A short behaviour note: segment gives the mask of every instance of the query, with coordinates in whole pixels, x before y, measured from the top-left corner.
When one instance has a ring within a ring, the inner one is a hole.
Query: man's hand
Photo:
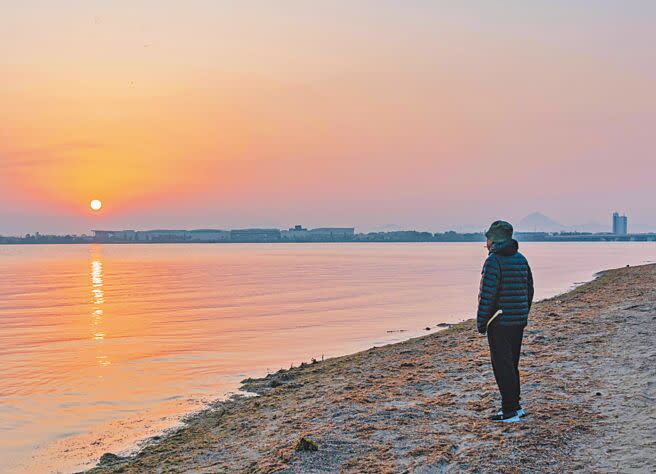
[[[486,325],[482,325],[478,324],[477,327],[477,331],[478,329],[479,334],[484,335],[485,335],[487,331],[487,327]]]

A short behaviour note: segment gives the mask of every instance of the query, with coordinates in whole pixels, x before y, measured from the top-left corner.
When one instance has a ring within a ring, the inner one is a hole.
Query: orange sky
[[[95,227],[229,227],[268,225],[354,225],[363,230],[391,226],[436,230],[467,225],[480,226],[498,216],[514,219],[538,209],[565,223],[604,222],[615,208],[628,212],[635,225],[656,228],[653,189],[656,61],[655,8],[651,2],[508,2],[503,9],[486,2],[367,1],[355,2],[265,2],[173,1],[76,1],[42,2],[27,0],[4,6],[0,24],[0,201],[0,233],[45,232],[83,232]],[[103,199],[103,212],[94,215],[87,209],[90,198]]]

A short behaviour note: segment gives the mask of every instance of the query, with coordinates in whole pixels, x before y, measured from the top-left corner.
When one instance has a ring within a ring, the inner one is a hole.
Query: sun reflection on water
[[[95,255],[91,262],[91,291],[93,306],[91,314],[91,336],[92,340],[96,341],[98,345],[98,350],[96,358],[97,363],[102,366],[110,365],[111,361],[108,356],[104,353],[102,344],[106,336],[103,326],[105,315],[103,307],[105,301],[104,297],[103,264],[100,255]]]

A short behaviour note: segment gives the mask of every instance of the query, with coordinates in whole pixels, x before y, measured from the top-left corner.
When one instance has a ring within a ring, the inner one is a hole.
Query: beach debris
[[[426,327],[425,330],[428,331],[432,328],[429,327]]]
[[[307,436],[302,436],[295,446],[295,451],[318,451],[318,444]]]
[[[439,323],[435,326],[440,327],[450,327],[454,325],[455,324],[449,323],[441,322],[443,323]]]
[[[99,465],[103,466],[122,462],[126,460],[127,460],[127,458],[119,456],[115,454],[108,452],[102,455],[99,460]]]

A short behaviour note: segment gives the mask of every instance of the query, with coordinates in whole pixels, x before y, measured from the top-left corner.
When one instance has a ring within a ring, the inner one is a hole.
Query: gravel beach
[[[490,365],[486,338],[477,335],[473,319],[430,335],[321,362],[312,362],[262,378],[245,380],[242,389],[259,395],[254,397],[234,397],[190,418],[184,427],[156,440],[148,440],[137,454],[127,458],[106,454],[93,472],[184,472],[313,473],[336,472],[394,473],[491,472],[656,472],[656,264],[611,270],[568,293],[534,304],[525,334],[521,364],[522,402],[529,414],[518,424],[494,424],[486,419],[501,404]]]

